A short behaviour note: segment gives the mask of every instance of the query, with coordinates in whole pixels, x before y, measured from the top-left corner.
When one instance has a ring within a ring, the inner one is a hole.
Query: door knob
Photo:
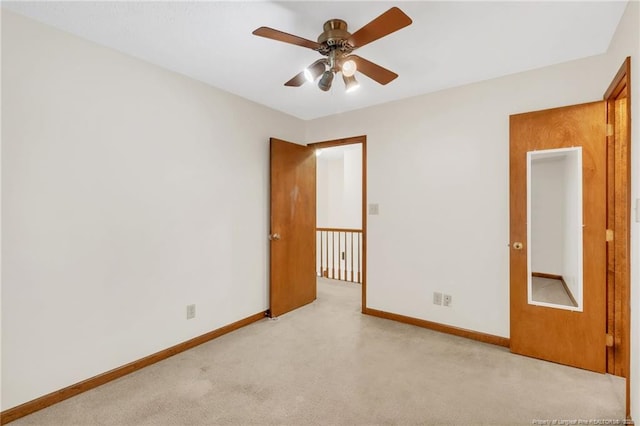
[[[273,233],[275,234],[270,234],[269,237],[270,240],[280,240],[280,235],[277,233]]]
[[[522,250],[523,246],[524,245],[520,242],[514,242],[513,244],[513,248],[517,250]]]

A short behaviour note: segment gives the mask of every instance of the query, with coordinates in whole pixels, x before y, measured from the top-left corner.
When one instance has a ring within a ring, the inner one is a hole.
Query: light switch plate
[[[191,319],[195,318],[196,314],[196,305],[194,304],[189,304],[191,305],[187,305],[186,310],[187,315],[186,316],[187,319]]]
[[[379,213],[379,205],[376,203],[372,203],[374,204],[369,204],[369,215],[378,215]]]

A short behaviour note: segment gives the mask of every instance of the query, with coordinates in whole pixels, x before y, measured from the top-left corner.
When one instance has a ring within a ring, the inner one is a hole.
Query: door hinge
[[[610,242],[614,240],[614,231],[610,229],[607,229],[606,232],[606,242]]]
[[[611,334],[606,334],[605,337],[606,346],[609,347],[613,347],[614,345],[614,336]]]
[[[605,132],[606,130],[606,135],[607,137],[614,136],[614,127],[612,123],[608,123],[607,122]]]

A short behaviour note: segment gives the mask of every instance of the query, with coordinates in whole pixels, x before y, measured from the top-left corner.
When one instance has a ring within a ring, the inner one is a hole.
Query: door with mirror
[[[604,372],[606,365],[606,172],[605,101],[510,116],[510,202],[511,224],[510,288],[511,330],[510,343],[512,352],[599,372]]]

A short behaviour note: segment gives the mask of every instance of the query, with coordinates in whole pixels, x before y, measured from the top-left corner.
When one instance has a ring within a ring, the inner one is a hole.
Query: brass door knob
[[[273,233],[275,234],[270,234],[269,237],[270,240],[280,240],[280,235],[277,233]]]
[[[523,246],[523,243],[519,242],[514,242],[513,244],[513,248],[517,250],[522,250]]]

